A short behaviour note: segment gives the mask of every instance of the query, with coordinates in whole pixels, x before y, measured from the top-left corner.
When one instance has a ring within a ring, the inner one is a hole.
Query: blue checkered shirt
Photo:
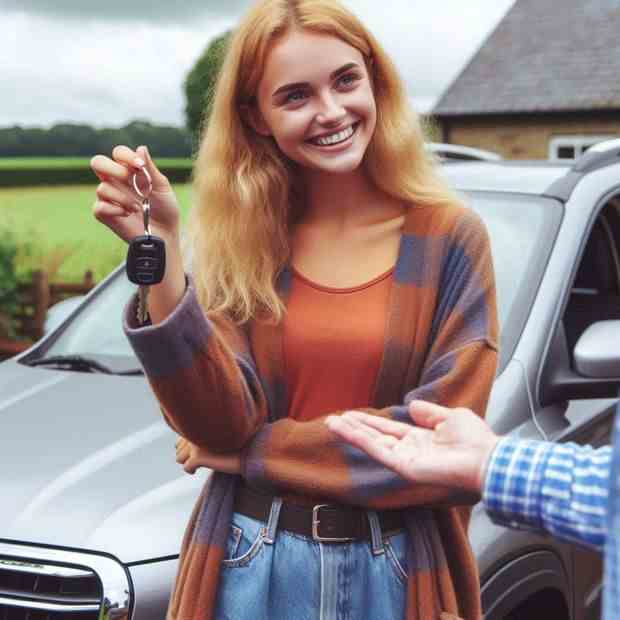
[[[500,525],[549,533],[563,540],[580,543],[599,550],[605,549],[605,566],[603,620],[620,619],[620,545],[615,536],[607,537],[607,531],[620,532],[620,415],[616,415],[613,444],[619,448],[613,454],[611,446],[596,449],[571,443],[562,444],[506,437],[500,440],[489,460],[482,496],[484,505],[492,521]]]

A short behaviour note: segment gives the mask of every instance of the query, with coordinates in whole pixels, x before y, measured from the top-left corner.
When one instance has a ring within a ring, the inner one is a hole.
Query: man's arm
[[[599,449],[572,443],[562,444],[505,437],[499,441],[489,459],[482,491],[482,498],[486,511],[495,523],[515,528],[543,531],[563,540],[581,543],[601,550],[605,542],[607,530],[607,511],[608,489],[611,461],[611,447],[607,446]]]
[[[599,549],[604,545],[607,531],[607,502],[612,450],[609,446],[598,449],[571,443],[562,444],[497,436],[483,420],[467,409],[453,410],[423,401],[409,403],[409,413],[416,426],[369,416],[361,412],[347,412],[341,416],[328,418],[326,423],[333,432],[411,482],[441,486],[482,494],[484,505],[492,520],[501,525],[545,532],[571,542],[579,542]]]

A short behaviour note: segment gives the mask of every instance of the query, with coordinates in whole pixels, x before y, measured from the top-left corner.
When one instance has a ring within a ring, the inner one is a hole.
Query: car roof
[[[484,161],[498,161],[503,159],[500,155],[491,151],[460,145],[431,142],[426,144],[427,150],[443,160]]]
[[[537,195],[541,195],[555,182],[567,174],[571,168],[569,164],[543,161],[509,161],[504,160],[495,162],[463,162],[445,163],[440,166],[442,175],[446,178],[450,186],[458,190],[478,190],[523,193]]]

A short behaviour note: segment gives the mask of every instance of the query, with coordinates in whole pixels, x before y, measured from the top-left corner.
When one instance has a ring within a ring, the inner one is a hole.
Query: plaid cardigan
[[[217,316],[204,316],[190,278],[184,297],[169,317],[156,326],[137,327],[135,320],[135,296],[125,309],[124,328],[161,405],[165,419],[177,433],[215,453],[242,451],[242,475],[254,486],[273,492],[292,492],[330,498],[334,501],[377,509],[407,507],[410,544],[408,556],[407,620],[428,620],[458,616],[472,620],[481,618],[479,580],[476,564],[466,534],[471,509],[444,488],[409,483],[333,435],[321,418],[304,423],[287,418],[288,402],[283,370],[281,325],[256,321],[242,328]],[[368,413],[410,423],[406,404],[413,399],[425,399],[451,407],[468,407],[483,416],[497,365],[497,325],[494,281],[488,236],[479,216],[463,207],[411,207],[406,217],[393,278],[383,356]],[[168,613],[169,620],[202,620],[214,618],[219,571],[229,530],[238,476],[213,472],[198,499],[184,537],[178,574]],[[290,285],[291,271],[285,266],[276,283],[285,302]]]

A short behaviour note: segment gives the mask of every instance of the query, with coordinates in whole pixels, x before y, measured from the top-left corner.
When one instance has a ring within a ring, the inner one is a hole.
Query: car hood
[[[94,550],[112,554],[124,562],[133,562],[178,554],[183,533],[194,503],[209,474],[206,469],[193,476],[185,474],[175,461],[175,435],[162,420],[158,405],[144,376],[128,377],[33,368],[11,360],[0,364],[0,539]]]

